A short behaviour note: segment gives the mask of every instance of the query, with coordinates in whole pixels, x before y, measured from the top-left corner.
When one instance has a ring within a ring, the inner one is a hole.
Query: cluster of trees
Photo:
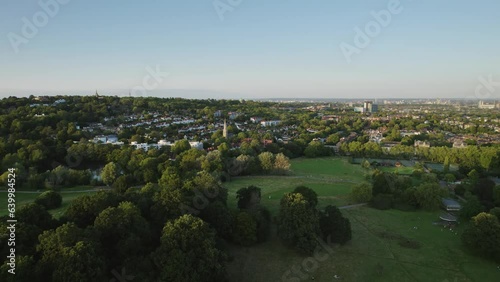
[[[349,241],[352,237],[350,223],[348,219],[342,216],[341,212],[334,206],[328,206],[322,211],[317,210],[317,195],[312,189],[303,186],[299,186],[291,193],[285,194],[281,200],[279,215],[277,219],[278,225],[278,235],[285,244],[294,248],[300,252],[306,254],[311,254],[318,245],[320,238],[330,243],[336,243],[343,244]]]
[[[499,215],[500,209],[498,208],[489,213],[482,212],[473,217],[472,218],[470,224],[461,236],[463,244],[473,252],[490,259],[500,262],[500,224]]]
[[[60,205],[60,196],[53,192],[46,192],[40,195],[36,202],[20,207],[16,214],[20,224],[16,228],[16,252],[23,255],[18,258],[16,281],[104,281],[113,277],[112,270],[119,271],[124,268],[141,281],[225,281],[224,264],[228,258],[218,245],[217,241],[231,233],[224,230],[226,222],[231,229],[232,218],[226,204],[227,193],[211,175],[203,171],[186,181],[182,187],[177,187],[149,184],[140,189],[128,189],[123,193],[112,191],[103,191],[79,197],[73,201],[60,219],[56,220],[45,210]],[[2,235],[0,239],[2,255],[8,256],[7,236]],[[3,281],[15,281],[3,270]],[[190,207],[193,214],[185,213],[184,206]],[[2,228],[6,228],[6,218],[2,218]],[[205,205],[194,205],[199,201],[206,201]]]
[[[439,208],[441,204],[441,199],[449,193],[439,185],[437,175],[430,173],[419,175],[418,184],[415,185],[411,177],[375,170],[371,176],[372,183],[362,183],[354,187],[350,197],[356,202],[370,202],[372,206],[378,209],[389,209],[395,207],[405,209],[416,209],[420,208],[428,210],[435,210]]]
[[[422,147],[415,148],[413,144],[409,145],[398,145],[391,147],[391,151],[383,150],[382,145],[372,142],[367,142],[354,141],[343,143],[340,147],[340,153],[358,157],[381,158],[402,158],[407,159],[416,157],[422,160],[433,162],[448,164],[459,164],[462,172],[467,172],[473,169],[480,171],[495,171],[500,165],[500,147],[496,146],[469,146],[465,148],[451,148],[444,146],[426,148]]]

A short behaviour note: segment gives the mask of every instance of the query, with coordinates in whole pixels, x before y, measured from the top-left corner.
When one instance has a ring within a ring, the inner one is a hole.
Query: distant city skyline
[[[92,95],[96,90],[105,95],[127,95],[130,90],[134,96],[233,99],[294,98],[353,98],[357,99],[416,98],[500,99],[500,16],[500,2],[492,0],[477,1],[412,1],[408,0],[340,1],[321,0],[312,2],[300,0],[276,1],[263,0],[219,1],[152,1],[42,0],[38,1],[3,1],[0,15],[0,97],[38,95]]]

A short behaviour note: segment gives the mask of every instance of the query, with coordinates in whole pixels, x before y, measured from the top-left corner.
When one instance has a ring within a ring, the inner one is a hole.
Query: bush
[[[384,210],[391,209],[393,205],[393,196],[389,194],[379,194],[375,196],[374,196],[372,200],[372,206],[377,209]]]
[[[369,202],[372,198],[372,187],[370,184],[366,183],[361,183],[363,184],[356,185],[353,189],[351,193],[351,196],[354,201],[358,203],[362,203]]]
[[[42,206],[47,210],[48,210],[60,207],[62,203],[62,196],[58,193],[54,191],[46,191],[41,194],[35,199],[35,203],[36,203]]]
[[[257,230],[257,224],[253,217],[249,213],[245,212],[239,212],[235,217],[233,223],[233,240],[234,242],[243,246],[249,246],[254,244],[257,240],[256,232]]]
[[[492,208],[489,212],[489,214],[496,216],[500,223],[500,207],[494,207],[496,208]]]

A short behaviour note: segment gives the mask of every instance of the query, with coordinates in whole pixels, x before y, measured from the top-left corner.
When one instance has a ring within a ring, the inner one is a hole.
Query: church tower
[[[226,119],[224,119],[223,135],[224,138],[227,138],[227,126]]]

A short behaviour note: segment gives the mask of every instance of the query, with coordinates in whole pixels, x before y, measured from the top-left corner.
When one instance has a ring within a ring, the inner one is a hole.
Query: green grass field
[[[224,183],[223,186],[228,189],[228,205],[233,208],[236,208],[236,191],[241,188],[253,185],[261,188],[261,202],[264,206],[268,207],[273,214],[277,214],[279,207],[280,200],[285,193],[292,192],[294,188],[301,185],[305,185],[315,190],[318,195],[319,206],[323,207],[329,204],[341,206],[350,204],[350,200],[348,196],[353,186],[365,179],[365,175],[369,172],[359,166],[360,165],[349,164],[346,159],[335,158],[324,158],[320,159],[299,159],[293,160],[291,168],[292,172],[290,176],[254,176],[233,178],[232,181]]]
[[[306,273],[303,279],[293,280],[294,275],[288,276],[288,280],[282,280],[285,272],[294,268],[300,269],[302,264],[307,258],[282,245],[275,233],[270,240],[262,244],[248,248],[231,245],[229,248],[234,258],[228,266],[230,281],[309,281],[313,275],[316,281],[435,281],[439,282],[472,281],[500,281],[500,271],[494,263],[469,254],[462,247],[460,237],[464,224],[453,231],[432,224],[438,217],[441,212],[426,212],[422,211],[406,212],[395,210],[382,211],[366,207],[341,210],[350,219],[354,238],[344,246],[334,246],[334,253],[324,261],[319,262],[317,270]],[[292,176],[241,177],[223,185],[229,189],[228,205],[232,208],[236,207],[235,192],[240,188],[252,185],[262,188],[262,202],[275,216],[279,209],[279,200],[283,194],[289,192],[298,185],[305,185],[317,191],[320,201],[320,207],[330,204],[341,206],[349,203],[348,194],[354,184],[364,181],[367,172],[358,165],[349,164],[345,159],[331,158],[322,159],[300,159],[292,160]],[[417,249],[399,245],[407,241],[417,245]],[[335,274],[340,278],[334,279]]]
[[[61,194],[63,199],[61,207],[49,211],[54,217],[59,218],[64,212],[70,203],[72,201],[76,198],[83,195],[94,192],[77,192],[84,190],[93,190],[98,191],[92,186],[78,186],[74,187],[61,189]],[[33,202],[39,194],[43,192],[38,192],[30,191],[31,193],[27,193],[17,192],[15,195],[16,203],[16,207],[19,208],[25,204]],[[1,202],[0,211],[0,216],[7,215],[7,193],[2,191],[0,194],[0,204]]]

